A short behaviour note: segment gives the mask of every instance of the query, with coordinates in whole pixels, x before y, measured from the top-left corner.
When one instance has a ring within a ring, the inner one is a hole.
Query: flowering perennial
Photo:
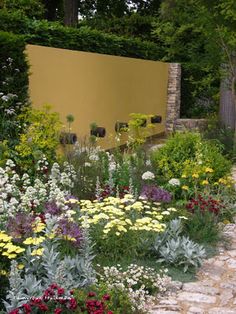
[[[146,201],[135,201],[132,195],[126,194],[124,198],[108,197],[101,202],[85,200],[79,202],[81,209],[82,216],[80,218],[83,227],[91,227],[99,224],[103,226],[103,233],[106,237],[110,232],[114,232],[118,236],[129,231],[139,231],[146,230],[144,231],[163,232],[166,224],[161,222],[167,212],[162,210],[160,207],[160,203],[154,203],[152,204]]]

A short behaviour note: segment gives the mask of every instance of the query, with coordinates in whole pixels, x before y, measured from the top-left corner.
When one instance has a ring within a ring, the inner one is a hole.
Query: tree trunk
[[[222,126],[235,130],[235,113],[236,115],[235,106],[235,93],[233,88],[233,84],[234,78],[232,75],[232,73],[227,66],[228,65],[223,65],[224,72],[223,76],[221,80],[220,89],[220,121]]]
[[[76,26],[78,22],[78,0],[64,0],[64,24],[67,26]]]

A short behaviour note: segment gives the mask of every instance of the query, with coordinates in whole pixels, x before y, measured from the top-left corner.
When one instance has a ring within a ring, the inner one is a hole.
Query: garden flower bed
[[[220,222],[226,223],[232,221],[235,211],[234,206],[235,194],[230,176],[230,162],[222,155],[218,146],[201,138],[197,133],[183,133],[174,135],[159,150],[148,153],[140,147],[133,147],[126,151],[106,152],[93,145],[83,146],[77,143],[67,156],[57,162],[49,161],[46,154],[37,159],[33,155],[29,155],[23,168],[24,159],[8,159],[0,169],[0,227],[1,280],[5,283],[1,285],[2,313],[72,313],[147,313],[150,307],[169,289],[173,272],[181,274],[192,274],[202,264],[203,260],[220,240]],[[30,159],[33,166],[28,167]]]

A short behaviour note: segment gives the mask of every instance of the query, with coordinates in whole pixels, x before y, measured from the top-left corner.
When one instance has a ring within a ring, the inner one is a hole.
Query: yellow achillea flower
[[[205,170],[206,173],[211,173],[215,171],[211,168],[209,167],[206,167]]]
[[[194,178],[199,178],[199,174],[195,173],[191,176]]]
[[[39,233],[45,229],[46,225],[40,221],[41,222],[35,222],[35,224],[33,226],[33,230],[35,233]]]
[[[180,177],[183,178],[187,178],[187,176],[188,175],[184,174]]]
[[[0,241],[4,242],[8,242],[12,240],[12,237],[7,235],[5,232],[6,231],[1,231],[0,234]]]
[[[27,245],[34,244],[32,245],[37,245],[42,243],[45,239],[46,238],[41,236],[38,238],[34,238],[30,237],[26,239],[23,243]]]
[[[57,236],[53,233],[48,233],[47,236],[47,238],[52,239],[53,239]]]
[[[20,271],[21,270],[25,267],[24,264],[18,264],[17,267]]]
[[[218,182],[223,184],[227,184],[227,180],[223,178],[220,178],[218,181]]]
[[[208,180],[204,180],[200,183],[203,185],[208,185],[209,184]]]
[[[7,271],[5,270],[0,270],[0,276],[6,276],[7,275]]]
[[[184,184],[181,188],[183,189],[181,190],[189,190],[189,187],[185,185]]]
[[[17,257],[17,254],[13,253],[3,252],[2,255],[5,256],[10,259],[13,259]]]
[[[41,256],[43,253],[44,248],[37,248],[39,249],[34,249],[31,253],[32,256]]]
[[[69,200],[65,201],[65,204],[69,204],[67,203],[72,204],[79,204],[79,201],[77,199],[71,198]]]

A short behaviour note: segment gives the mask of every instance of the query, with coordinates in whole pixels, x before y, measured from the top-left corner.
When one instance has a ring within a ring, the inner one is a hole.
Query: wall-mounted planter
[[[124,122],[116,122],[115,125],[115,131],[118,132],[127,132],[128,128],[128,123]]]
[[[101,137],[105,137],[106,133],[106,129],[103,127],[97,127],[90,130],[91,137],[92,136]]]
[[[151,118],[151,123],[155,124],[156,123],[161,123],[162,121],[162,117],[157,115],[156,115],[152,117]]]
[[[77,135],[74,133],[61,133],[60,138],[60,143],[63,144],[75,144],[77,140]]]

